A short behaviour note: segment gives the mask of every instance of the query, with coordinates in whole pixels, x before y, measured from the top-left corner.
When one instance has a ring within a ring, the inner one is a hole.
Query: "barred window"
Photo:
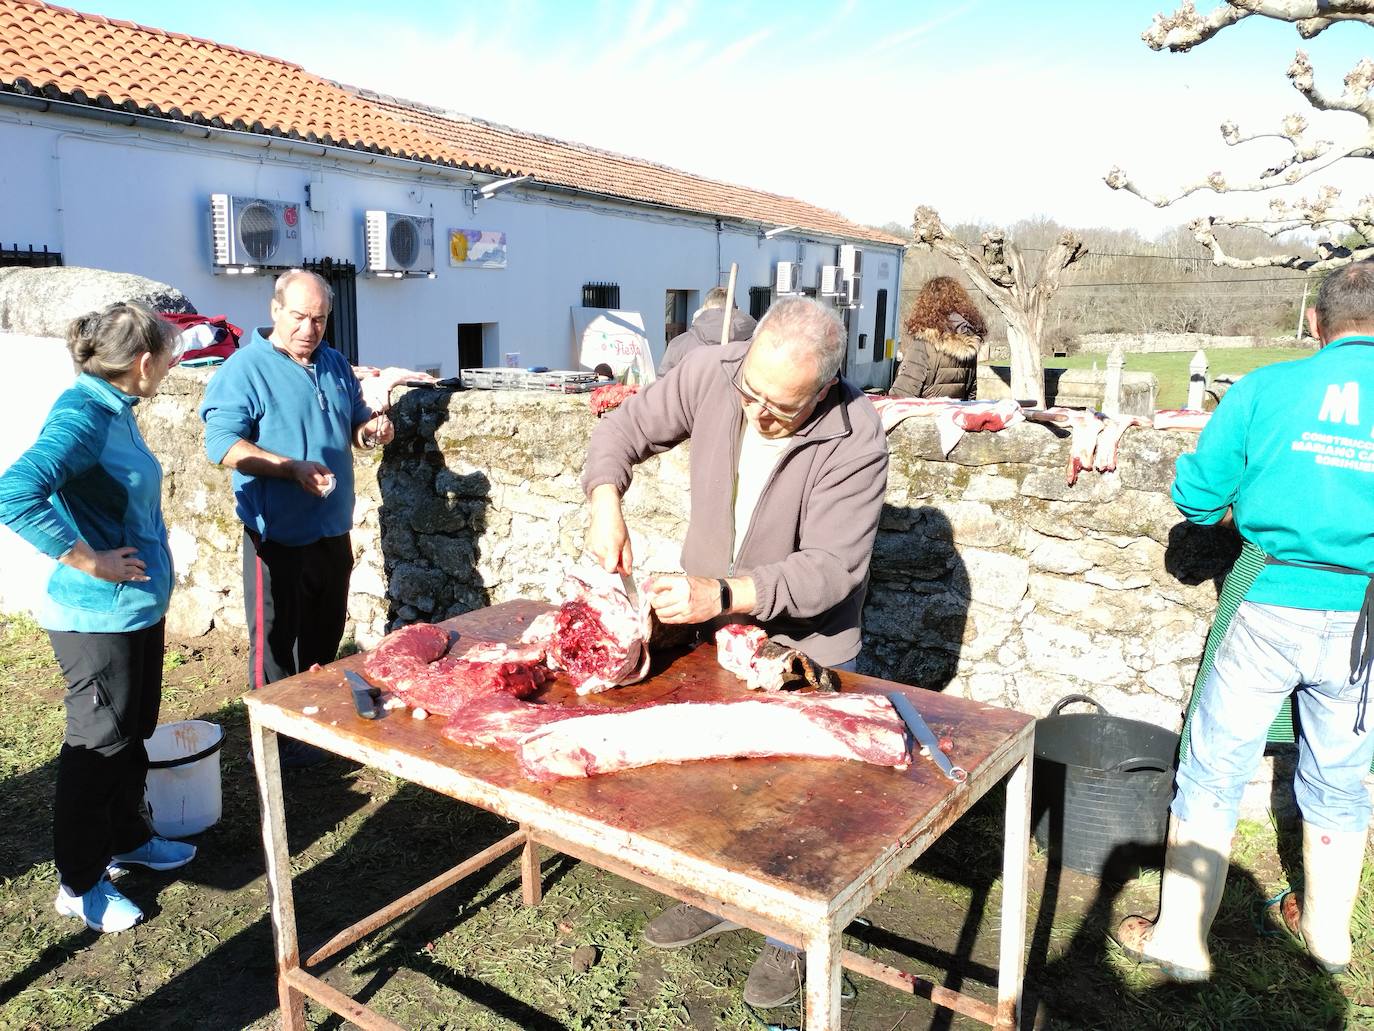
[[[771,305],[772,291],[770,287],[764,286],[750,287],[749,294],[749,315],[757,321],[761,319]]]
[[[619,285],[615,283],[602,282],[584,284],[582,291],[582,307],[620,309],[620,290]]]
[[[50,251],[45,243],[41,250],[36,250],[32,244],[23,249],[16,242],[13,247],[7,248],[0,244],[0,267],[18,267],[41,268],[62,266],[64,264],[61,252]]]

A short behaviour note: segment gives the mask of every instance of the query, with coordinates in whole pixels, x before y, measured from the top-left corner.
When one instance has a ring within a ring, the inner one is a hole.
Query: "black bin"
[[[1035,840],[1052,858],[1068,868],[1106,880],[1124,881],[1144,868],[1161,866],[1180,735],[1153,724],[1114,716],[1088,696],[1074,694],[1061,699],[1045,718],[1036,721],[1032,816]],[[1061,715],[1061,709],[1074,702],[1090,703],[1098,712]]]

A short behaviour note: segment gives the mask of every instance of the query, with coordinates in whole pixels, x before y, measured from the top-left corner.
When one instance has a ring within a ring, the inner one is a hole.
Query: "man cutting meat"
[[[1280,899],[1277,917],[1323,970],[1343,973],[1351,959],[1350,921],[1359,883],[1371,806],[1363,782],[1374,757],[1374,735],[1368,728],[1371,602],[1374,596],[1374,310],[1374,261],[1348,265],[1327,276],[1307,320],[1324,348],[1305,360],[1273,365],[1248,374],[1226,393],[1192,454],[1179,458],[1172,497],[1188,520],[1209,525],[1233,519],[1245,542],[1241,555],[1222,592],[1212,667],[1201,679],[1187,726],[1171,814],[1159,918],[1128,917],[1116,932],[1126,954],[1155,964],[1176,981],[1205,981],[1212,971],[1207,936],[1221,900],[1241,795],[1262,754],[1267,731],[1291,694],[1300,720],[1295,795],[1302,815],[1304,890]]]
[[[200,411],[206,427],[204,444],[210,461],[232,468],[237,513],[243,524],[243,586],[249,637],[249,685],[255,689],[334,659],[344,630],[353,557],[350,541],[354,507],[352,447],[368,448],[389,442],[395,432],[386,415],[374,413],[364,401],[357,378],[344,355],[322,342],[333,297],[324,279],[311,272],[292,269],[278,278],[270,308],[272,327],[256,330],[248,346],[231,356],[209,382]],[[317,749],[284,738],[282,752],[286,765],[308,765],[326,756]]]
[[[795,647],[822,665],[852,669],[860,648],[860,617],[867,586],[869,562],[885,491],[888,453],[877,413],[860,391],[837,375],[847,336],[834,310],[806,298],[785,298],[772,305],[750,341],[694,350],[669,374],[604,419],[593,434],[582,482],[591,506],[586,548],[607,571],[631,572],[634,558],[620,503],[636,464],[685,440],[691,441],[691,508],[681,557],[684,574],[654,577],[646,587],[652,607],[665,623],[704,623],[725,616],[735,622],[757,622],[778,642]],[[785,1005],[801,988],[801,967],[796,952],[769,941],[750,973],[744,996],[750,1006]],[[675,949],[738,926],[694,907],[679,904],[658,917],[645,928],[648,942]]]

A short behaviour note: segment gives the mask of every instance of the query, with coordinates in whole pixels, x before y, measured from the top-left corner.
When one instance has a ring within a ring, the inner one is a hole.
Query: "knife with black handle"
[[[377,704],[381,696],[381,690],[370,684],[355,672],[348,670],[343,675],[351,690],[356,711],[360,717],[371,720],[379,717],[381,711]]]

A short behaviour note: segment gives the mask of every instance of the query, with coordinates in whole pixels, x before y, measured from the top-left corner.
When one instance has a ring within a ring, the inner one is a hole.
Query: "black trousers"
[[[54,654],[66,680],[66,728],[58,765],[54,820],[54,855],[61,883],[74,893],[83,894],[98,882],[112,856],[140,847],[153,835],[142,813],[148,758],[144,742],[156,729],[161,696],[164,622],[151,627],[126,633],[48,632]]]
[[[304,546],[289,546],[261,538],[245,528],[243,540],[243,588],[249,636],[249,685],[253,690],[308,669],[314,663],[325,664],[335,660],[346,620],[349,583],[353,561],[350,534],[324,538]]]

